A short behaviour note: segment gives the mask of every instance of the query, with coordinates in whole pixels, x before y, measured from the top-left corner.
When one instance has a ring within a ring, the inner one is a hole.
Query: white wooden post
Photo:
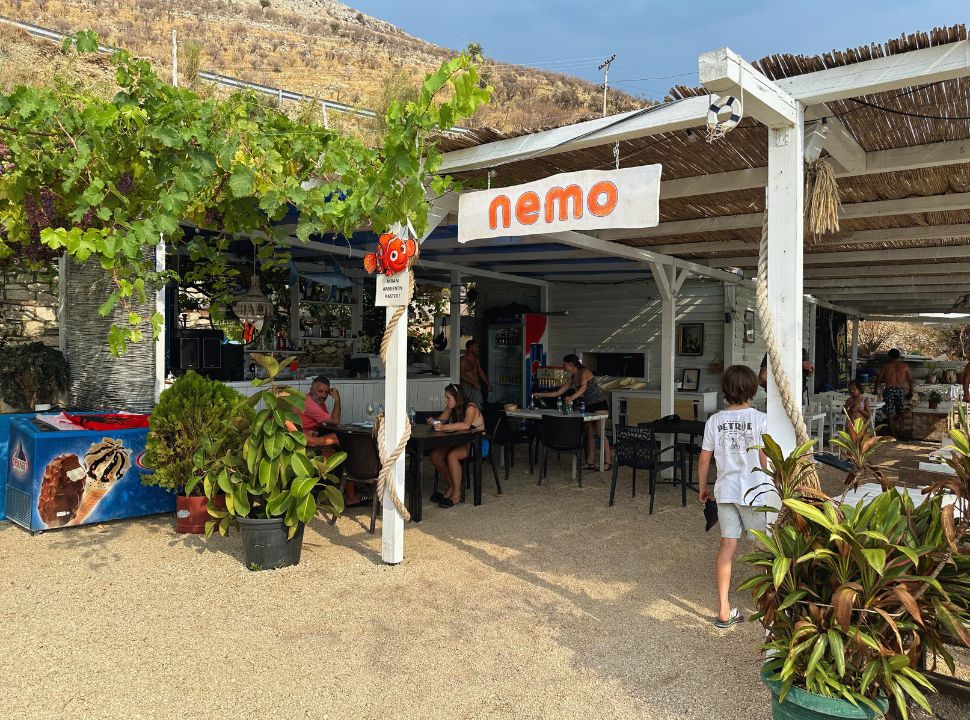
[[[849,381],[853,380],[857,378],[858,357],[859,325],[860,321],[858,317],[854,317],[852,321],[851,350],[851,360]]]
[[[789,378],[796,405],[801,401],[803,301],[803,109],[800,102],[797,106],[797,120],[794,127],[768,129],[768,183],[767,190],[768,226],[768,286],[769,308],[773,318],[776,338],[780,346],[782,365]],[[795,430],[782,404],[772,373],[768,372],[767,394],[768,432],[786,453],[795,448]]]
[[[817,341],[816,342],[818,306],[814,303],[807,303],[809,308],[809,358],[814,367],[816,363]],[[811,401],[814,397],[814,374],[808,382],[808,400]],[[801,373],[798,377],[801,383]]]
[[[460,316],[461,308],[460,300],[461,294],[461,272],[454,269],[451,273],[450,302],[450,375],[452,382],[460,382],[460,371],[461,349],[460,345],[461,335],[461,320]]]
[[[651,263],[651,270],[660,294],[662,305],[660,384],[660,415],[662,417],[674,414],[675,398],[675,364],[677,296],[681,285],[686,277],[686,270],[679,273],[675,267]],[[666,435],[660,438],[661,446],[668,446],[672,444],[672,436]],[[670,470],[663,472],[664,477],[670,477]]]

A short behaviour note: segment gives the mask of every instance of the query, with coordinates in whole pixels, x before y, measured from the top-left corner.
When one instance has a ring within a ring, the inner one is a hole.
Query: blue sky
[[[957,0],[923,0],[916,2],[857,0],[812,0],[808,2],[767,2],[763,0],[683,2],[640,0],[493,0],[489,3],[447,2],[440,0],[343,0],[358,10],[388,21],[421,38],[446,47],[462,48],[472,41],[480,42],[489,58],[561,71],[595,81],[603,79],[596,66],[614,52],[618,56],[610,71],[610,84],[634,94],[660,98],[673,83],[696,84],[697,55],[726,45],[750,60],[777,52],[813,54],[883,41],[911,32],[970,20],[968,5]]]

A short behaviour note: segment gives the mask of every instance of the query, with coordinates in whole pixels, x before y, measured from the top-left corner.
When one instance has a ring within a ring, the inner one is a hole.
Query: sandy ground
[[[172,518],[160,517],[30,535],[8,524],[0,524],[0,675],[4,680],[2,708],[8,718],[208,718],[272,716],[278,718],[674,718],[768,720],[770,698],[758,679],[760,626],[747,623],[724,632],[711,627],[716,530],[706,534],[696,495],[681,509],[678,490],[661,486],[654,515],[646,514],[646,495],[630,498],[629,474],[623,473],[616,506],[608,508],[608,475],[588,474],[582,490],[569,479],[565,459],[561,471],[541,488],[518,466],[501,497],[487,481],[483,507],[427,508],[424,522],[407,527],[405,563],[393,568],[379,562],[379,535],[367,535],[365,513],[342,518],[334,528],[317,519],[307,530],[303,561],[297,568],[253,573],[242,567],[239,537],[211,540],[175,535]],[[938,717],[970,719],[970,707],[938,700]],[[750,572],[736,567],[737,582]]]

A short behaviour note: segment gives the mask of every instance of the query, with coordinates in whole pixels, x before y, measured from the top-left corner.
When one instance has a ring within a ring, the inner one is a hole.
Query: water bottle
[[[416,416],[416,409],[411,405],[408,412],[410,424],[413,426],[415,424]]]
[[[579,412],[581,415],[585,415],[585,400],[581,398],[579,401]]]
[[[563,409],[563,400],[561,396],[557,398],[557,411],[561,413],[562,413]]]

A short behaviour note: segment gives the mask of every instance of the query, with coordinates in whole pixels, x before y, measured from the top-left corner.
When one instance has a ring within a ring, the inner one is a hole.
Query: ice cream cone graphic
[[[87,473],[88,481],[76,513],[70,524],[74,525],[81,524],[93,511],[101,500],[117,483],[131,467],[131,449],[124,447],[122,440],[105,437],[101,442],[92,444],[84,458],[84,463]]]

